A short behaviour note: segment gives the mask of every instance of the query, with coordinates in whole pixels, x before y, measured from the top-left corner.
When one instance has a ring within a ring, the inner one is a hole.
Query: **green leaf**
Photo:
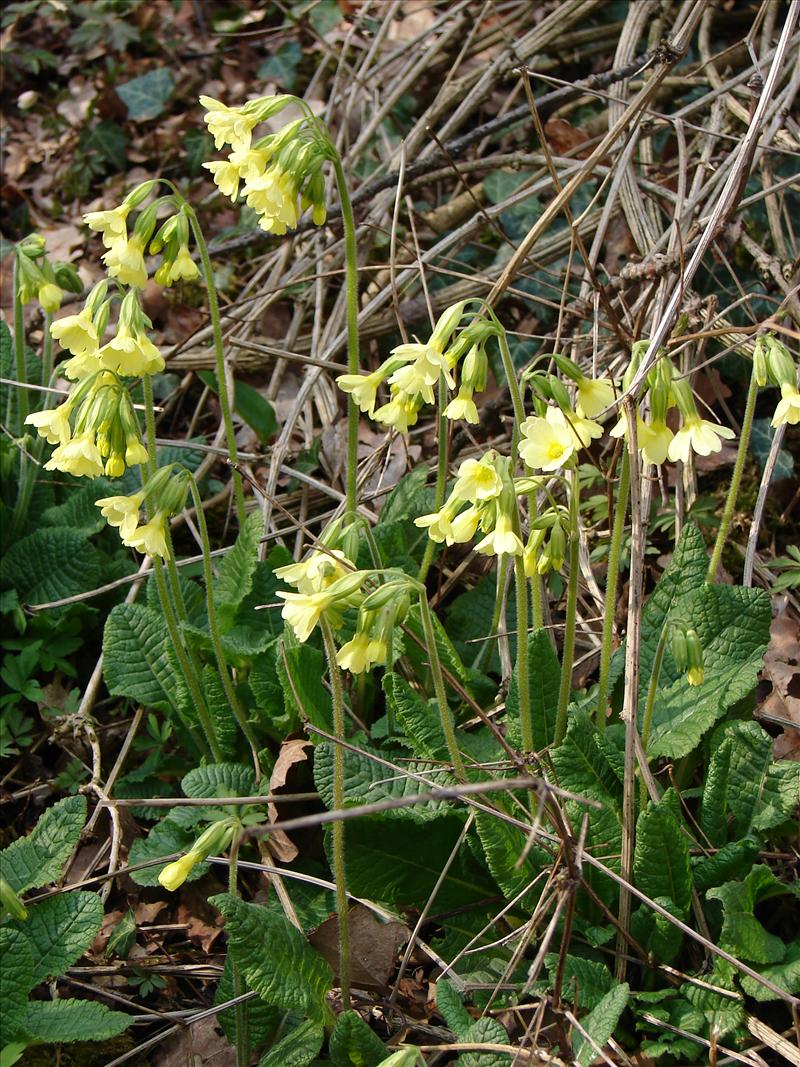
[[[81,1041],[97,1041],[108,1040],[124,1032],[132,1021],[130,1016],[124,1013],[110,1010],[98,1002],[74,999],[62,999],[54,1001],[34,1001],[28,1004],[24,1024],[24,1030],[30,1041],[37,1044],[51,1044]]]
[[[347,825],[347,856],[348,888],[353,894],[399,906],[419,906],[427,901],[463,829],[463,819],[454,813],[422,824],[407,821],[400,824],[390,816],[370,816],[355,820]],[[487,875],[470,855],[469,849],[461,847],[436,895],[436,911],[443,911],[496,897],[496,890]]]
[[[28,992],[34,987],[32,955],[28,941],[18,930],[2,927],[0,931],[0,958],[2,962],[0,969],[0,1003],[3,1007],[0,1011],[0,1049],[15,1040],[24,1026],[26,1007]]]
[[[778,937],[767,932],[754,914],[755,906],[765,900],[792,892],[790,888],[776,879],[771,870],[763,865],[756,865],[743,881],[737,881],[707,890],[707,898],[721,900],[723,907],[723,924],[719,939],[719,945],[734,954],[754,963],[769,964],[780,963],[784,957],[786,949],[783,941]]]
[[[726,727],[726,736],[732,743],[730,761],[728,795],[728,808],[734,817],[733,834],[740,838],[753,831],[764,831],[784,821],[796,809],[800,795],[800,763],[788,760],[772,761],[772,739],[756,722],[734,722]]]
[[[189,127],[182,136],[182,144],[188,173],[194,178],[202,173],[202,166],[204,162],[213,157],[215,150],[214,140],[204,131]]]
[[[231,710],[229,701],[216,666],[206,663],[202,667],[201,679],[202,687],[211,720],[224,758],[228,760],[235,759],[241,735],[238,726]]]
[[[750,450],[757,460],[762,474],[766,465],[767,458],[770,452],[775,431],[772,427],[770,418],[753,419],[750,442]],[[772,475],[770,484],[785,478],[791,478],[794,473],[794,459],[791,453],[782,447],[778,452],[777,460]]]
[[[518,862],[527,844],[527,834],[502,819],[484,811],[478,811],[475,816],[477,830],[489,869],[504,895],[509,901],[523,891],[536,877],[544,865],[550,865],[551,857],[539,846],[533,844],[520,867]],[[518,903],[520,907],[525,908],[527,896]]]
[[[174,78],[172,72],[168,67],[157,68],[131,80],[116,85],[116,93],[126,105],[129,119],[136,121],[144,121],[156,118],[163,112],[172,94],[174,86]]]
[[[712,887],[720,885],[729,880],[734,878],[744,870],[749,870],[757,858],[759,849],[758,842],[752,838],[745,839],[724,844],[713,854],[695,859],[693,867],[693,881],[698,892],[702,894]]]
[[[109,693],[114,696],[124,696],[166,713],[174,709],[178,693],[183,687],[183,682],[176,675],[169,653],[169,638],[163,618],[159,613],[141,604],[126,603],[116,605],[109,614],[105,625],[103,641],[103,673]]]
[[[306,1020],[285,1036],[264,1054],[259,1062],[259,1067],[305,1067],[319,1055],[324,1039],[324,1028],[317,1020]]]
[[[640,944],[647,945],[648,951],[662,962],[671,962],[680,951],[683,941],[683,933],[671,921],[643,903],[633,914],[631,920],[631,933]],[[682,918],[684,913],[669,897],[653,897],[654,902],[662,907],[677,918]]]
[[[539,751],[553,743],[555,732],[555,724],[557,713],[561,668],[546,629],[536,629],[528,637],[529,657],[529,695],[533,728],[534,750]],[[522,736],[519,718],[519,692],[516,668],[512,676],[507,702],[508,741],[517,748],[522,748]]]
[[[396,521],[406,522],[431,511],[435,494],[435,488],[426,486],[428,475],[427,468],[423,465],[416,468],[402,478],[388,495],[380,516],[380,525]]]
[[[486,639],[489,634],[497,597],[497,582],[494,573],[489,573],[480,579],[474,587],[456,597],[448,609],[446,628],[464,662],[473,662],[484,646],[475,639]],[[489,638],[490,652],[485,662],[487,670],[500,675],[500,664],[497,640]],[[516,630],[516,610],[515,599],[512,595],[507,603],[506,624],[512,635],[510,639],[513,651],[515,639],[513,635]]]
[[[324,999],[333,982],[333,974],[328,964],[307,942],[304,936],[281,915],[258,905],[246,903],[227,894],[219,894],[209,899],[223,914],[229,939],[229,948],[249,987],[259,993],[264,1000],[285,1010],[300,1010],[317,1022],[328,1023],[331,1014]]]
[[[0,563],[0,581],[15,586],[21,601],[28,604],[40,604],[70,597],[94,588],[100,581],[100,556],[82,533],[72,529],[42,527],[13,544]]]
[[[260,541],[263,531],[263,519],[259,511],[254,511],[247,516],[234,545],[223,558],[219,576],[214,585],[214,599],[217,609],[220,625],[223,631],[229,629],[238,608],[251,590],[258,557]]]
[[[709,762],[704,783],[700,813],[700,824],[711,845],[719,847],[727,840],[728,832],[727,820],[728,802],[728,786],[733,738],[725,738],[714,751]]]
[[[449,1029],[453,1031],[457,1038],[463,1038],[473,1022],[473,1018],[466,1009],[459,994],[452,983],[446,979],[439,979],[436,984],[436,1007]]]
[[[257,1054],[282,1026],[286,1014],[275,1006],[268,1004],[259,996],[246,1002],[247,1022],[248,1034],[252,1051]],[[233,962],[231,954],[227,954],[223,971],[214,999],[215,1006],[233,999],[235,995],[232,970]],[[232,1047],[237,1047],[237,1032],[236,1009],[232,1007],[219,1013],[217,1019]]]
[[[324,659],[320,651],[306,644],[290,645],[283,642],[278,648],[277,663],[277,673],[283,689],[286,711],[297,721],[302,722],[308,720],[311,724],[327,731],[332,730],[332,707],[331,698],[322,681],[325,674]]]
[[[566,955],[564,962],[562,992],[563,998],[570,1003],[576,1003],[580,1008],[593,1009],[614,985],[614,980],[607,966],[601,963],[578,956]],[[545,956],[545,964],[550,978],[551,988],[557,972],[560,957],[554,953],[550,953]]]
[[[426,791],[429,785],[410,776],[416,774],[424,775],[431,786],[447,786],[455,784],[452,775],[433,764],[413,761],[407,764],[408,775],[393,774],[376,757],[388,758],[386,752],[379,752],[362,744],[359,751],[344,749],[344,806],[349,807],[390,799],[412,796]],[[328,809],[333,809],[333,784],[334,770],[333,747],[327,743],[321,743],[316,746],[314,754],[314,780],[321,799]],[[419,823],[427,822],[449,812],[449,801],[437,800],[411,805],[386,813],[386,819],[402,819]]]
[[[348,1010],[338,1015],[335,1027],[329,1041],[329,1054],[334,1067],[375,1067],[386,1058],[387,1050],[382,1042],[356,1011]]]
[[[59,801],[43,813],[33,830],[27,837],[18,839],[0,853],[0,874],[15,892],[22,893],[29,889],[42,887],[57,880],[77,844],[86,819],[86,797],[77,795]]]
[[[509,1039],[507,1031],[497,1020],[487,1017],[483,1017],[473,1022],[460,1039],[466,1043],[483,1043],[508,1044]],[[503,1053],[495,1052],[466,1051],[459,1056],[458,1062],[463,1067],[508,1067],[512,1060],[512,1055]]]
[[[783,960],[779,963],[759,968],[760,973],[768,980],[791,994],[796,995],[800,994],[800,940],[795,940],[786,946],[786,951]],[[778,995],[762,985],[752,978],[743,974],[740,978],[742,987],[747,995],[760,1002],[770,1001],[778,999]]]
[[[387,672],[383,680],[383,688],[392,711],[412,745],[414,753],[421,759],[448,760],[448,754],[439,714],[404,678],[393,672]]]
[[[47,978],[55,977],[65,972],[91,945],[101,926],[104,912],[102,901],[96,894],[87,892],[71,892],[51,897],[30,908],[27,920],[16,920],[11,924],[28,939],[33,963],[33,984],[37,985]]]
[[[295,41],[290,41],[278,47],[259,67],[257,73],[258,78],[265,80],[271,80],[276,82],[280,91],[289,92],[294,91],[297,68],[302,57],[302,51],[300,45]]]
[[[221,763],[200,766],[193,769],[182,779],[181,786],[186,796],[190,798],[207,798],[241,796],[252,796],[256,794],[257,788],[253,768],[239,763]]]
[[[278,424],[273,406],[253,387],[237,379],[234,383],[234,410],[255,432],[261,444],[266,445],[278,432]],[[197,371],[198,376],[216,395],[219,391],[216,375],[210,371]]]
[[[613,1033],[628,1002],[630,991],[627,983],[622,983],[613,987],[581,1022],[583,1028],[592,1039],[594,1045],[581,1036],[577,1037],[574,1044],[575,1062],[581,1067],[588,1067],[597,1057],[595,1046],[602,1049]]]
[[[673,901],[684,918],[691,903],[692,884],[688,843],[674,817],[662,804],[656,807],[651,806],[638,817],[634,858],[635,886],[651,898],[666,897]]]
[[[80,138],[80,147],[87,154],[96,153],[104,163],[117,172],[123,172],[127,166],[127,160],[126,151],[128,143],[128,137],[118,124],[109,120],[103,120],[91,128],[83,131]]]
[[[152,887],[158,885],[158,875],[174,853],[186,853],[197,838],[196,832],[190,827],[183,827],[168,817],[153,826],[146,838],[138,838],[133,841],[128,858],[131,866],[153,859],[164,859],[162,863],[131,872],[131,877],[138,885]],[[208,870],[208,864],[204,862],[195,866],[185,880],[192,882],[203,876]]]
[[[95,504],[96,500],[113,492],[113,483],[99,478],[93,480],[91,485],[71,491],[64,503],[47,508],[42,514],[39,521],[42,526],[69,528],[87,537],[97,532],[107,524]]]

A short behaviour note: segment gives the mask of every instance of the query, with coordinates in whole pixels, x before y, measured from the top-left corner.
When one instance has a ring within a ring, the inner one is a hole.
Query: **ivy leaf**
[[[23,1028],[28,992],[34,987],[32,955],[28,941],[18,930],[5,927],[0,929],[0,958],[2,962],[0,969],[0,1002],[2,1006],[0,1013],[0,1050],[15,1040]]]
[[[0,853],[0,874],[15,892],[22,893],[29,889],[42,887],[55,881],[60,877],[63,868],[77,844],[86,819],[86,797],[77,794],[57,802],[42,815],[29,835],[14,842]]]
[[[257,75],[260,79],[275,81],[282,92],[290,92],[294,90],[297,68],[303,55],[300,45],[295,41],[290,41],[282,45],[269,56],[258,68]]]
[[[120,126],[115,122],[108,120],[102,120],[92,127],[83,129],[80,138],[80,147],[87,154],[96,154],[103,163],[117,171],[124,171],[127,166],[126,150],[128,145],[128,137]]]
[[[75,529],[42,527],[13,544],[0,563],[0,581],[14,586],[22,602],[32,604],[46,603],[82,593],[98,585],[100,577],[100,557],[95,548],[87,542],[84,534]]]
[[[576,1040],[574,1046],[575,1062],[581,1067],[588,1067],[597,1057],[595,1046],[602,1049],[613,1033],[628,1002],[630,991],[627,982],[614,986],[582,1021],[583,1028],[592,1039],[594,1045],[580,1035]]]
[[[327,962],[309,945],[304,936],[279,913],[255,904],[248,904],[228,894],[219,894],[209,899],[223,914],[229,939],[229,949],[249,986],[265,1000],[287,1011],[301,1010],[315,1022],[326,1024],[331,1020],[325,998],[333,982],[333,974]]]
[[[241,796],[252,796],[256,794],[257,788],[253,769],[243,764],[233,763],[221,763],[198,766],[182,778],[181,787],[187,797],[196,799],[207,798]]]
[[[310,1019],[303,1022],[279,1041],[263,1055],[259,1063],[259,1067],[305,1067],[319,1055],[324,1039],[324,1027],[316,1020]]]
[[[692,883],[688,843],[672,813],[663,804],[656,807],[651,806],[638,817],[634,858],[635,886],[652,899],[665,897],[673,901],[683,918],[687,913],[691,902]]]
[[[101,926],[104,912],[102,901],[96,894],[88,892],[71,892],[51,897],[30,908],[27,920],[16,920],[10,925],[20,931],[28,940],[31,952],[34,986],[45,980],[64,973],[91,945]]]
[[[723,924],[719,939],[720,946],[746,960],[762,964],[782,963],[787,948],[780,938],[768,932],[754,915],[756,905],[768,899],[792,892],[791,888],[778,880],[769,868],[763,865],[756,865],[744,880],[732,882],[709,890],[705,896],[722,901],[723,908]]]
[[[129,119],[136,121],[144,121],[156,118],[163,112],[172,94],[174,86],[174,76],[169,68],[164,67],[155,69],[145,74],[116,86],[116,93],[126,105]]]
[[[387,1051],[383,1043],[356,1011],[348,1010],[338,1015],[335,1027],[329,1041],[329,1054],[334,1067],[375,1067],[386,1058]]]
[[[62,999],[54,1001],[33,1001],[27,1004],[24,1025],[24,1030],[30,1042],[36,1044],[52,1044],[79,1041],[97,1041],[108,1040],[124,1032],[131,1023],[131,1017],[124,1013],[110,1010],[98,1002],[74,999]]]
[[[240,530],[235,543],[231,549],[223,558],[218,579],[214,584],[214,599],[223,633],[229,629],[240,605],[250,592],[257,563],[260,540],[263,533],[263,519],[260,512],[254,511],[249,514]]]

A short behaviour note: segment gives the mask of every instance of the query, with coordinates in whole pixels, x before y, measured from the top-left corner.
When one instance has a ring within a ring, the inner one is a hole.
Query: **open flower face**
[[[207,112],[204,118],[209,130],[215,141],[215,146],[218,151],[228,142],[236,150],[246,150],[250,148],[252,130],[260,120],[257,112],[248,113],[244,108],[232,108],[213,98],[203,95],[198,99]]]
[[[673,438],[673,433],[663,422],[659,423],[654,421],[647,423],[638,420],[638,445],[646,462],[661,466],[667,459],[669,448]]]
[[[546,418],[530,417],[522,423],[521,428],[524,439],[520,441],[519,452],[529,467],[546,471],[555,471],[569,461],[576,448],[576,436],[570,429],[562,412],[553,406],[547,408]]]
[[[95,503],[101,510],[102,515],[110,526],[119,528],[121,537],[124,543],[132,535],[138,525],[139,511],[145,494],[140,492],[129,496],[115,496],[98,499]]]
[[[493,465],[473,459],[467,459],[459,467],[458,476],[453,489],[453,495],[461,499],[474,503],[481,501],[493,499],[499,496],[502,490],[502,480]]]
[[[322,591],[335,581],[349,573],[345,564],[346,556],[341,550],[332,550],[328,551],[314,551],[303,561],[278,568],[274,572],[276,576],[285,582],[296,586],[300,593],[309,594]]]
[[[276,595],[285,601],[282,611],[282,617],[292,628],[298,640],[302,643],[306,642],[316,627],[323,613],[331,602],[331,598],[326,591],[318,592],[309,594],[278,591]]]
[[[800,422],[800,392],[792,383],[782,383],[781,388],[781,398],[771,421],[772,427],[777,427],[783,424],[796,425]]]
[[[615,397],[614,386],[610,380],[605,378],[597,379],[583,378],[577,385],[577,405],[579,414],[589,419],[594,418],[613,403]]]
[[[93,433],[89,432],[80,434],[57,447],[54,451],[49,461],[45,465],[44,470],[58,470],[79,477],[87,477],[92,478],[100,476],[104,471],[104,464]]]
[[[25,420],[26,424],[34,425],[41,436],[45,438],[49,444],[65,444],[71,438],[71,432],[69,420],[70,406],[68,401],[54,409],[35,412],[28,415]]]
[[[418,517],[414,521],[415,526],[423,529],[427,528],[429,538],[436,543],[441,543],[445,542],[449,545],[453,544],[454,540],[450,516],[446,507],[440,511]]]
[[[735,435],[734,431],[727,427],[712,423],[702,419],[697,415],[686,417],[683,426],[673,438],[668,447],[668,458],[674,462],[679,459],[683,462],[687,462],[690,451],[703,456],[721,451],[722,446],[720,438],[733,439]]]
[[[370,417],[374,417],[377,390],[383,378],[382,374],[377,371],[369,375],[353,374],[340,375],[336,379],[337,385],[343,392],[352,395],[354,401],[362,412],[367,413]]]
[[[73,355],[79,356],[96,353],[98,346],[98,334],[93,322],[90,309],[85,307],[78,315],[70,315],[53,322],[50,327],[51,336]]]
[[[214,182],[222,193],[235,202],[241,178],[238,167],[228,160],[206,162],[202,164],[203,168],[208,169],[212,175]]]

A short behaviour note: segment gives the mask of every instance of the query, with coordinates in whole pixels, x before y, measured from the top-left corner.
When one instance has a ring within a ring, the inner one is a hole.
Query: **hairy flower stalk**
[[[621,459],[615,510],[607,563],[602,638],[599,671],[596,716],[596,726],[601,733],[605,730],[608,708],[609,676],[613,647],[613,634],[621,551],[628,505],[630,470],[630,461],[627,448],[623,446]]]
[[[577,601],[579,566],[579,536],[578,527],[579,505],[579,483],[577,466],[570,471],[569,522],[569,569],[565,618],[565,626],[559,694],[554,740],[554,744],[559,744],[563,739],[566,732],[568,706],[571,687],[577,616]]]

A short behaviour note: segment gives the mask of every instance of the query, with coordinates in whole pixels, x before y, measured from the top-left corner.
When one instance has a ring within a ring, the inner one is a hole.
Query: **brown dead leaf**
[[[221,919],[218,923],[205,921],[202,917],[196,914],[195,909],[189,907],[182,902],[178,907],[177,922],[185,925],[188,938],[204,952],[208,953],[214,943],[222,933]]]
[[[308,760],[310,751],[313,747],[311,743],[302,739],[291,739],[282,744],[270,778],[269,793],[275,793],[284,787],[292,767]],[[270,851],[282,862],[287,863],[292,861],[298,856],[298,850],[287,834],[278,828],[269,836]],[[275,803],[269,803],[268,810],[270,824],[275,825],[278,821],[278,811]]]
[[[410,930],[405,924],[395,921],[383,923],[372,912],[361,904],[355,904],[349,911],[350,961],[350,979],[353,986],[366,989],[384,990],[397,965],[399,948],[408,941]],[[332,915],[308,936],[310,942],[330,964],[334,971],[338,972],[338,916]]]
[[[150,903],[141,901],[137,905],[135,911],[135,918],[137,926],[152,923],[162,910],[167,907],[167,901],[157,901]]]
[[[101,926],[89,950],[92,955],[100,958],[115,927],[127,912],[119,910],[114,910],[105,914],[102,921]]]
[[[773,688],[756,712],[756,717],[784,726],[784,732],[775,740],[774,757],[800,760],[800,622],[786,613],[777,616],[772,622],[770,630],[770,642],[764,657],[763,677]]]
[[[564,118],[554,117],[547,121],[544,128],[548,143],[555,155],[563,155],[589,139],[585,132],[575,127]],[[585,158],[585,153],[578,153],[576,158]]]
[[[82,127],[97,93],[96,85],[81,75],[77,75],[69,81],[69,95],[56,106],[56,110],[72,127]]]
[[[53,260],[65,262],[69,262],[82,254],[85,243],[85,237],[75,224],[67,224],[47,229],[43,227],[40,231],[46,242],[48,256]]]
[[[164,1041],[156,1061],[159,1067],[185,1067],[190,1064],[194,1067],[234,1067],[236,1060],[235,1052],[221,1031],[213,1016],[201,1020]]]

